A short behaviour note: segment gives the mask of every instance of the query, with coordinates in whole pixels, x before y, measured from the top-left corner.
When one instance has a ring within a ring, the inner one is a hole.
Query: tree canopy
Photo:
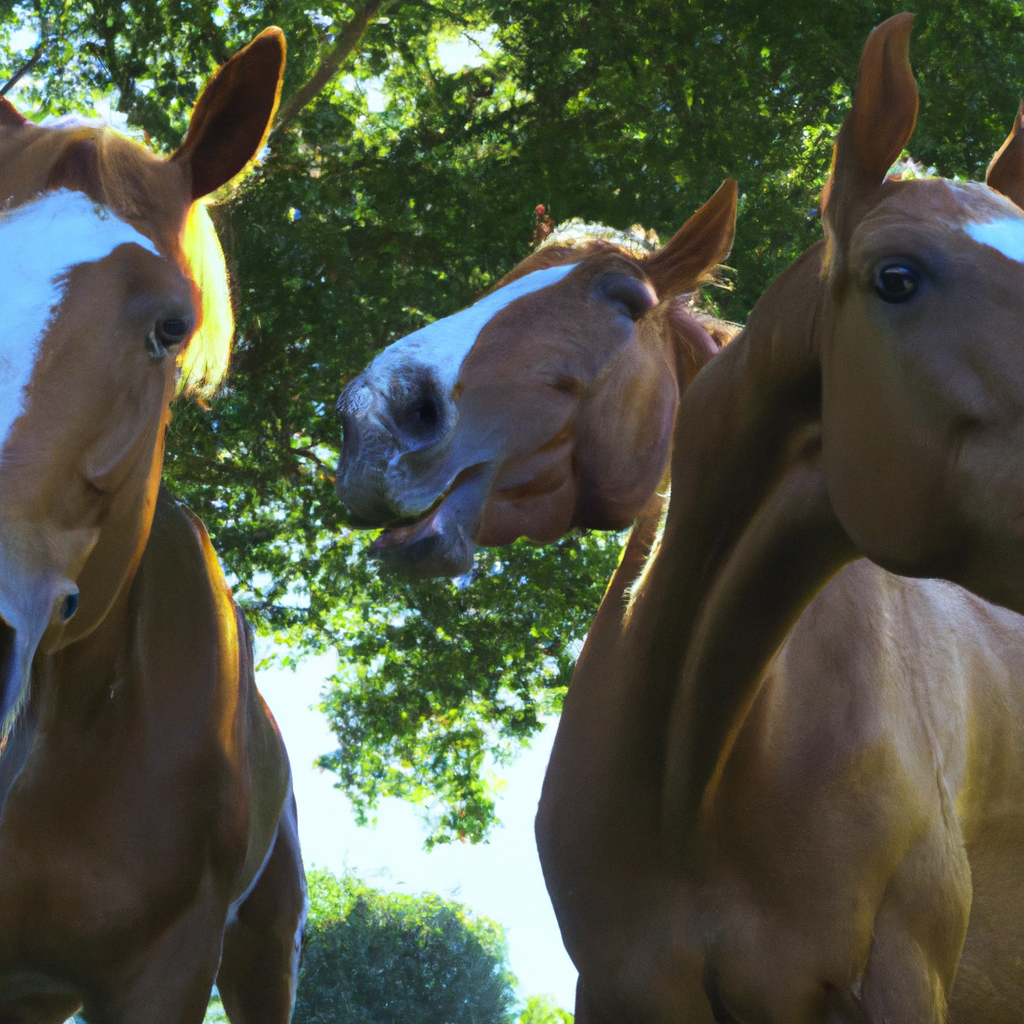
[[[619,551],[618,537],[579,536],[554,546],[482,552],[470,577],[418,583],[384,577],[366,555],[368,538],[347,528],[331,482],[340,432],[332,410],[340,389],[383,345],[465,305],[528,253],[539,202],[559,221],[575,216],[624,228],[638,222],[668,237],[728,174],[740,180],[741,206],[729,289],[711,296],[724,316],[741,322],[766,284],[821,232],[816,209],[834,137],[848,105],[862,43],[872,26],[908,4],[849,0],[765,4],[760,0],[545,0],[374,0],[296,5],[266,0],[36,0],[32,8],[0,0],[0,85],[29,116],[88,110],[104,100],[159,152],[179,144],[192,102],[213,68],[269,23],[283,26],[291,49],[280,117],[261,164],[213,211],[233,273],[238,335],[229,385],[207,404],[180,404],[168,437],[167,482],[205,521],[250,619],[293,658],[333,649],[340,658],[323,703],[339,742],[323,759],[362,814],[388,793],[424,802],[432,814],[431,840],[484,837],[494,814],[490,763],[509,758],[559,706],[578,649]],[[923,99],[912,155],[944,174],[978,178],[1009,128],[1024,82],[1024,7],[1015,0],[921,0],[911,52]],[[477,47],[467,63],[444,58],[458,39]]]
[[[517,1012],[514,993],[515,979],[508,968],[504,934],[499,924],[472,915],[465,906],[431,893],[417,896],[379,891],[349,873],[339,877],[321,869],[308,873],[310,904],[292,1024],[572,1024],[572,1017],[543,997],[529,997],[521,1014]],[[206,1016],[206,1024],[225,1024],[227,1017],[215,991]]]
[[[433,895],[415,896],[378,892],[349,875],[340,879],[323,870],[310,874],[310,915],[306,934],[293,1024],[512,1024],[515,982],[507,966],[502,928],[486,919],[472,917],[462,906]]]

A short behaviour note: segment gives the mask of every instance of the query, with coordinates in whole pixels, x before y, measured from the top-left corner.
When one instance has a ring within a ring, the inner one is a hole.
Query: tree
[[[551,998],[543,996],[528,997],[517,1024],[573,1024],[574,1018],[573,1014],[557,1006]]]
[[[310,875],[310,916],[305,937],[294,1024],[505,1024],[512,1019],[514,980],[507,967],[503,932],[497,924],[471,916],[465,907],[434,895],[412,896],[376,891],[351,876],[336,877],[324,870]]]
[[[617,555],[617,538],[576,537],[546,552],[523,545],[482,555],[470,580],[414,582],[385,579],[366,558],[366,538],[347,529],[330,480],[339,436],[331,409],[340,389],[382,345],[469,302],[527,253],[540,202],[559,220],[575,216],[624,228],[636,222],[669,234],[731,173],[742,190],[733,289],[714,296],[725,316],[741,321],[767,283],[819,234],[817,200],[869,28],[906,4],[889,0],[819,0],[767,5],[758,0],[639,0],[610,5],[584,0],[474,0],[327,2],[308,9],[269,0],[198,0],[186,8],[172,0],[39,0],[29,12],[0,1],[0,82],[30,65],[11,93],[34,113],[86,108],[108,94],[133,128],[165,152],[177,144],[197,89],[214,65],[272,20],[285,27],[291,49],[281,125],[263,162],[215,213],[236,282],[238,341],[229,387],[207,404],[180,406],[169,434],[168,483],[204,518],[251,619],[298,657],[313,651],[338,650],[341,660],[323,704],[340,742],[323,760],[363,814],[387,793],[433,803],[433,840],[483,837],[494,817],[488,762],[510,758],[559,704],[572,664]],[[1013,0],[921,0],[911,52],[923,96],[913,155],[943,173],[978,178],[1011,124],[1024,74],[1024,51],[1007,43],[1024,30],[1024,10]],[[437,56],[444,39],[467,32],[492,41],[480,66],[445,70]],[[13,49],[11,30],[32,29]]]
[[[515,980],[508,968],[503,930],[495,922],[473,916],[465,907],[432,894],[415,896],[379,891],[348,874],[339,877],[318,869],[309,874],[310,911],[304,942],[293,1024],[572,1024],[574,1017],[545,996],[528,997],[520,1009],[514,997]],[[206,1024],[223,1024],[228,1021],[215,991],[206,1016]]]

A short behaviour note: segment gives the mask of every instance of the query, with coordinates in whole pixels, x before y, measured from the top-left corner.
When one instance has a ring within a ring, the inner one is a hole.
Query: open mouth
[[[460,575],[471,568],[475,549],[474,541],[492,477],[486,464],[478,464],[461,471],[450,486],[427,511],[413,522],[391,527],[383,531],[370,547],[373,552],[389,561],[398,562],[419,575]]]

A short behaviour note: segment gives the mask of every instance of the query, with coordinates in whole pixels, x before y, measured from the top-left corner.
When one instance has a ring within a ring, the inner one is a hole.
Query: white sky
[[[431,891],[466,904],[474,913],[493,919],[505,928],[511,968],[519,980],[519,996],[549,995],[570,1012],[574,1004],[576,971],[564,950],[544,886],[533,838],[533,818],[555,729],[550,725],[513,765],[503,771],[508,783],[496,810],[502,825],[487,845],[453,844],[424,852],[425,829],[415,807],[393,798],[381,804],[377,827],[356,827],[347,799],[333,787],[334,775],[311,767],[316,757],[337,747],[323,715],[309,708],[318,701],[324,677],[333,670],[333,659],[326,657],[305,662],[296,672],[272,668],[258,673],[258,685],[281,727],[292,763],[298,808],[300,838],[307,867],[325,867],[337,873],[348,869],[379,888],[409,892]]]

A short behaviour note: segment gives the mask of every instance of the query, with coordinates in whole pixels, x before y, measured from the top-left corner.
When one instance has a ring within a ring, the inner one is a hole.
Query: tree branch
[[[27,74],[36,66],[49,44],[47,19],[40,13],[40,30],[39,41],[32,55],[0,89],[0,96],[4,96]]]
[[[309,103],[320,93],[337,73],[343,63],[357,48],[369,26],[379,14],[385,0],[368,0],[341,32],[332,50],[321,62],[316,72],[280,109],[274,127],[275,131],[284,127]]]
[[[329,465],[321,460],[312,449],[305,447],[291,447],[287,450],[292,454],[311,461],[322,469],[332,482],[334,481],[334,465]]]

